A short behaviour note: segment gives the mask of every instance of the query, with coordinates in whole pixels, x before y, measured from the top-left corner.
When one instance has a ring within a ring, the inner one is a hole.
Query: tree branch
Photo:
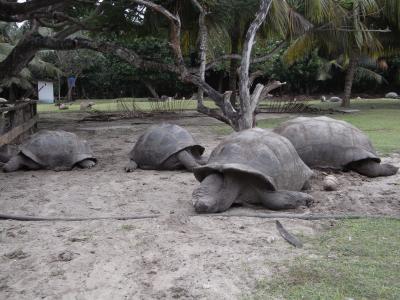
[[[287,41],[282,41],[284,42],[279,43],[276,47],[267,54],[262,56],[251,59],[250,64],[262,63],[268,60],[285,46],[287,45]],[[217,58],[207,64],[206,69],[207,70],[211,69],[212,68],[222,61],[231,59],[240,60],[242,59],[242,56],[238,54],[227,54],[229,55],[224,55]]]
[[[71,0],[33,0],[21,3],[15,2],[11,2],[4,0],[0,0],[0,20],[8,22],[20,22],[31,18],[34,13],[44,8],[57,4],[65,4],[73,1]]]
[[[255,18],[249,27],[247,31],[244,45],[240,70],[240,85],[239,91],[242,102],[250,102],[250,94],[249,85],[250,81],[249,74],[249,70],[250,66],[252,49],[255,42],[256,33],[266,18],[267,15],[271,6],[272,0],[262,0],[259,11],[257,13]],[[246,103],[242,103],[242,111],[246,110],[245,109]]]

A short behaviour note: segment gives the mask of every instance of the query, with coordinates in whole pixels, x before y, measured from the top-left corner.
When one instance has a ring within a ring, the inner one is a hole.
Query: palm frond
[[[307,56],[308,55],[315,49],[316,45],[314,38],[312,34],[306,34],[296,39],[288,48],[285,52],[283,56],[283,61],[289,65],[292,65],[294,62]]]
[[[378,83],[378,84],[387,83],[387,80],[381,75],[369,69],[362,67],[358,67],[355,74],[355,79],[358,80],[358,81],[363,79],[368,80],[374,81]]]

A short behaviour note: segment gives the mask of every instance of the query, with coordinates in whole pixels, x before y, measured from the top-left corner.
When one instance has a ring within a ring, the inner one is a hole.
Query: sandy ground
[[[35,171],[0,174],[0,212],[34,216],[67,217],[143,215],[162,214],[161,218],[129,221],[34,222],[0,221],[0,299],[237,299],[252,293],[258,280],[272,277],[283,268],[279,263],[289,261],[299,255],[307,254],[307,243],[303,249],[295,249],[280,238],[273,220],[239,217],[216,217],[192,216],[191,194],[197,183],[192,174],[181,171],[172,172],[144,171],[140,170],[127,174],[123,170],[129,152],[141,132],[153,122],[169,121],[186,127],[209,152],[224,138],[215,133],[216,120],[196,115],[183,118],[125,120],[109,122],[76,122],[82,114],[42,115],[39,127],[49,129],[58,128],[74,132],[88,140],[99,160],[98,166],[90,170],[75,169],[69,172]],[[317,201],[311,208],[300,208],[296,212],[362,213],[400,216],[400,175],[386,178],[368,179],[354,173],[337,173],[341,188],[335,192],[323,192],[321,185],[323,172],[316,172],[311,192]],[[291,220],[280,220],[288,230],[297,235],[315,235],[330,222]],[[394,154],[384,160],[400,167],[400,154]],[[259,211],[270,212],[262,208],[234,208],[230,211],[247,212]]]

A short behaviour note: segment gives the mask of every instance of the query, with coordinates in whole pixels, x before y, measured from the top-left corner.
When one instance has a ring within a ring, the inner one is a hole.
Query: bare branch
[[[264,87],[259,99],[258,102],[263,100],[268,97],[269,92],[282,86],[287,84],[287,82],[283,82],[277,81],[273,80],[275,81],[270,82]]]
[[[262,0],[260,8],[257,13],[255,18],[249,27],[246,34],[245,43],[243,48],[243,52],[241,64],[240,77],[240,87],[239,91],[240,93],[241,99],[246,99],[250,100],[249,81],[249,71],[251,59],[251,55],[257,31],[265,20],[271,6],[272,0]],[[246,102],[245,100],[242,101]],[[241,108],[244,109],[244,107]]]
[[[267,54],[262,56],[251,59],[250,63],[253,64],[260,63],[264,62],[268,60],[285,46],[287,45],[286,41],[282,41],[284,42],[279,43],[276,47]],[[211,62],[207,64],[206,69],[207,70],[208,70],[212,68],[222,61],[231,59],[240,60],[242,59],[242,56],[238,54],[230,54],[228,55],[224,55],[217,58]]]

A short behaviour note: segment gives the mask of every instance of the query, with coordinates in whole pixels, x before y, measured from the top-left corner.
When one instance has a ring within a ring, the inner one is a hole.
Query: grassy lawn
[[[270,280],[262,280],[258,283],[255,293],[246,299],[333,299],[341,300],[348,299],[400,299],[400,221],[396,220],[384,219],[380,220],[368,220],[346,221],[340,222],[332,229],[323,233],[318,237],[306,240],[306,246],[309,253],[314,255],[299,257],[295,262],[288,265],[288,271]]]
[[[380,153],[385,154],[396,152],[400,152],[400,100],[376,99],[370,100],[353,100],[351,108],[360,110],[360,112],[349,114],[336,113],[334,114],[327,114],[327,116],[348,122],[364,131],[371,139],[375,147]],[[295,116],[294,114],[289,116],[259,120],[257,123],[258,127],[265,128],[273,128]],[[310,101],[309,104],[324,109],[334,109],[340,107],[338,103],[322,103],[318,101]],[[233,130],[228,126],[227,125],[216,126],[214,131],[219,134],[229,134]]]
[[[400,151],[400,100],[382,99],[374,99],[370,100],[352,100],[352,109],[359,109],[360,112],[352,114],[329,114],[328,116],[342,120],[348,121],[365,132],[371,139],[374,145],[379,152],[383,154],[387,154],[396,151]],[[121,98],[123,99],[105,100],[89,100],[96,103],[94,109],[98,111],[109,112],[124,111],[124,105],[131,110],[135,110],[139,112],[161,112],[189,110],[196,110],[196,100],[174,100],[170,102],[149,102],[145,99]],[[81,100],[78,100],[70,105],[68,110],[59,110],[54,104],[39,104],[38,109],[39,113],[54,112],[79,112]],[[272,128],[289,119],[288,116],[283,118],[272,118],[258,121],[258,126],[262,128]],[[316,100],[308,102],[308,104],[325,109],[332,109],[339,108],[339,103],[322,103]],[[228,134],[233,131],[229,126],[221,124],[221,126],[214,126],[213,130],[219,134]],[[204,103],[210,107],[215,107],[214,103],[209,100]]]
[[[346,121],[352,124],[365,132],[369,136],[377,150],[382,154],[386,154],[397,151],[398,153],[400,150],[400,100],[376,99],[371,100],[353,100],[351,107],[353,109],[359,109],[360,112],[349,114],[343,114],[339,113],[333,114],[328,114],[327,116]],[[262,120],[258,122],[258,126],[262,128],[272,128],[289,119],[289,117],[285,117],[283,118],[279,118]],[[309,103],[314,106],[326,109],[331,108],[339,108],[339,103],[322,103],[317,101],[313,101]]]
[[[113,112],[124,111],[124,106],[130,110],[134,110],[143,112],[166,111],[195,110],[197,104],[195,100],[179,100],[152,102],[147,101],[147,98],[119,98],[121,99],[83,100],[78,100],[68,105],[68,110],[61,110],[53,104],[38,104],[38,113],[59,112],[80,112],[80,103],[83,101],[87,102],[91,101],[95,103],[93,108],[98,111],[105,112]],[[215,107],[212,101],[205,101],[206,105],[210,107]]]

